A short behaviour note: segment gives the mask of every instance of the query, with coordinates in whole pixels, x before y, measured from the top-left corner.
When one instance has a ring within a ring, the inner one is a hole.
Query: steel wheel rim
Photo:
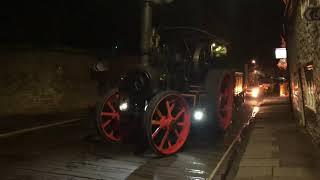
[[[219,91],[218,103],[217,107],[217,112],[218,120],[220,124],[220,128],[221,127],[225,130],[229,125],[231,121],[232,115],[233,95],[233,89],[231,81],[231,76],[229,75],[225,75],[222,81]]]
[[[189,134],[191,124],[190,119],[189,108],[187,102],[181,97],[177,95],[167,95],[160,100],[153,111],[151,118],[151,126],[150,124],[151,132],[150,137],[151,141],[154,146],[160,153],[170,155],[168,154],[173,154],[180,150],[186,141]]]
[[[112,141],[117,142],[121,140],[120,135],[120,122],[119,103],[119,94],[120,93],[116,92],[113,94],[104,101],[101,111],[100,116],[100,125],[99,123],[100,128],[105,136],[106,139]]]

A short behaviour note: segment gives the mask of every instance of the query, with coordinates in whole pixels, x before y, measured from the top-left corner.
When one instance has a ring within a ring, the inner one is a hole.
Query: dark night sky
[[[231,42],[232,48],[232,56],[240,61],[244,61],[254,57],[259,61],[269,65],[275,62],[273,60],[273,48],[280,46],[280,35],[282,28],[282,15],[283,7],[282,0],[201,0],[177,0],[172,4],[165,7],[159,7],[158,13],[163,15],[157,18],[159,22],[165,22],[171,25],[189,25],[203,28]]]
[[[99,48],[104,47],[108,49],[111,46],[117,44],[124,49],[133,49],[135,52],[139,46],[139,35],[141,8],[141,4],[139,0],[57,0],[37,1],[33,0],[25,1],[12,0],[5,4],[1,5],[0,9],[1,31],[0,37],[1,43],[25,43],[40,46],[66,46],[88,48]],[[154,25],[176,25],[193,26],[205,29],[210,32],[231,42],[232,50],[232,56],[239,61],[245,61],[252,57],[255,57],[262,62],[269,64],[272,62],[273,54],[272,48],[279,46],[280,40],[282,8],[282,0],[176,0],[174,3],[162,6],[156,6],[154,10]]]

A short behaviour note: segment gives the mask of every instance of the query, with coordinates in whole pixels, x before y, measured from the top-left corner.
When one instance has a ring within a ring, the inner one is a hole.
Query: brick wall
[[[289,57],[288,55],[290,69],[293,100],[293,106],[299,121],[302,120],[301,114],[305,116],[305,124],[306,128],[313,138],[313,141],[320,146],[320,21],[307,21],[303,16],[303,12],[308,4],[313,5],[317,3],[317,0],[313,0],[305,1],[307,0],[295,1],[292,2],[296,2],[294,12],[289,19],[287,41],[288,39],[288,49]],[[313,62],[313,75],[312,79],[314,83],[315,88],[312,95],[307,91],[308,85],[306,79],[306,75],[304,72],[304,68],[309,62]],[[303,100],[305,104],[315,101],[315,108],[303,107]],[[299,79],[299,74],[301,77],[301,82]],[[303,89],[303,94],[301,91],[301,86]],[[301,71],[298,71],[300,67]],[[302,94],[304,97],[302,100]]]
[[[97,99],[97,90],[96,81],[90,79],[89,67],[97,61],[95,56],[90,55],[80,52],[44,50],[27,49],[19,50],[0,50],[0,57],[1,62],[0,71],[0,115],[25,114],[38,114],[60,112],[68,112],[82,110],[94,105]]]

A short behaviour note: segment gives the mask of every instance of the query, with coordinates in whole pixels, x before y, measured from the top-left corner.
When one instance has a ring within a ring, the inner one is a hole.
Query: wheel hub
[[[160,121],[160,127],[163,129],[167,129],[171,130],[175,127],[176,123],[176,122],[173,117],[164,117],[166,118],[162,118]]]

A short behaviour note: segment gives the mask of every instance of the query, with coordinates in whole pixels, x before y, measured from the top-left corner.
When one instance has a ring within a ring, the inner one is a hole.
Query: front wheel
[[[190,131],[191,122],[190,119],[190,110],[188,105],[184,98],[178,93],[174,91],[166,91],[156,95],[150,102],[147,108],[144,119],[145,133],[148,139],[149,144],[155,153],[162,155],[169,155],[173,154],[177,152],[182,148],[186,141]]]

